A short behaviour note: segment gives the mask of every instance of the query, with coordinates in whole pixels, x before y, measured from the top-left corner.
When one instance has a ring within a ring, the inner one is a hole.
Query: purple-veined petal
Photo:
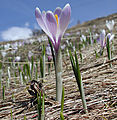
[[[48,30],[47,29],[44,21],[40,10],[39,8],[36,8],[35,13],[36,19],[39,25],[44,32],[48,35]]]
[[[62,35],[62,37],[64,33],[67,28],[68,25],[70,20],[71,12],[71,8],[69,4],[67,4],[63,9],[59,19],[59,31],[61,31],[57,33],[63,34]]]
[[[44,10],[42,13],[42,18],[44,22],[45,24],[46,22],[46,12]]]
[[[57,24],[54,14],[50,11],[49,10],[46,14],[46,23],[48,30],[52,36],[53,39],[52,40],[55,45],[56,43],[56,38],[57,28]]]
[[[50,39],[53,39],[52,36],[48,30],[47,26],[46,25],[46,14],[44,10],[41,14],[41,12],[39,8],[36,8],[35,13],[36,19],[39,25],[44,32],[48,35]]]
[[[54,12],[54,16],[55,15],[57,14],[58,18],[61,14],[62,10],[60,7],[57,7]]]

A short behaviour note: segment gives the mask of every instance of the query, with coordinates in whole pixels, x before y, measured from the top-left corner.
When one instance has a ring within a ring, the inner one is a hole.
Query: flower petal
[[[57,39],[57,42],[55,47],[55,51],[58,52],[59,48],[60,48],[61,38],[63,36],[59,35]]]
[[[62,10],[60,7],[57,7],[54,12],[54,16],[55,15],[57,14],[58,18],[61,14]]]
[[[105,34],[106,34],[104,29],[103,31],[102,29],[100,36],[100,43],[101,47],[105,47],[106,43]]]
[[[39,25],[44,32],[48,35],[51,40],[52,38],[52,36],[48,30],[47,26],[46,25],[46,14],[44,10],[41,14],[41,12],[39,8],[36,8],[35,13],[36,19]]]
[[[113,34],[112,34],[109,40],[110,43],[114,38],[116,36]]]
[[[115,23],[113,19],[112,21],[113,27]]]
[[[64,33],[67,28],[68,25],[70,20],[71,12],[71,8],[69,4],[67,4],[63,9],[59,19],[59,26],[60,34],[62,34],[62,37]]]
[[[56,45],[56,38],[57,28],[57,24],[54,14],[50,11],[49,10],[46,14],[46,23],[48,30],[52,36],[52,37],[54,41],[53,41]]]
[[[38,23],[41,28],[42,30],[43,28],[43,30],[47,35],[48,33],[45,23],[43,19],[44,17],[43,18],[41,12],[39,8],[36,8],[35,13],[36,19]]]
[[[108,37],[109,41],[110,43],[114,38],[115,35],[110,33],[108,33],[106,37],[106,40]]]

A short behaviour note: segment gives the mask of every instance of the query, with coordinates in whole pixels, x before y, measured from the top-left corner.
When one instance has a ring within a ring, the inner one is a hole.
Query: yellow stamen
[[[57,23],[57,27],[58,25],[58,16],[59,15],[55,14],[56,21]]]

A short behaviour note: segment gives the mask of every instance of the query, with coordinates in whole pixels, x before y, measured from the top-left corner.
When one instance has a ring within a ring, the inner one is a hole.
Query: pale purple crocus
[[[61,38],[63,37],[65,30],[66,30],[70,20],[71,12],[71,8],[69,4],[65,4],[67,5],[62,9],[59,7],[56,8],[54,12],[50,11],[45,12],[44,10],[41,14],[41,12],[39,8],[36,8],[35,12],[36,18],[37,21],[43,31],[47,34],[51,41],[53,45],[56,52],[58,52],[59,48],[60,48]]]
[[[106,47],[106,42],[108,38],[110,43],[113,39],[115,35],[110,33],[107,34],[107,36],[105,30],[102,30],[100,36],[99,35],[99,40],[101,47],[102,48]]]
[[[52,59],[52,55],[50,45],[48,43],[48,46],[46,48],[46,53],[48,56],[48,61],[51,61]]]
[[[20,58],[22,57],[18,56],[16,57],[15,58],[15,62],[18,62],[22,59]]]

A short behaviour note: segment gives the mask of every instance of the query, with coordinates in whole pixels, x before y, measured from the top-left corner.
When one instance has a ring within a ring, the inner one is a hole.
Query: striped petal
[[[49,10],[46,14],[46,23],[48,30],[52,36],[54,38],[52,39],[54,44],[56,44],[56,38],[57,28],[57,24],[54,14],[50,11]]]
[[[44,13],[42,16],[40,9],[38,8],[36,8],[35,13],[36,19],[42,30],[48,35],[48,31],[44,21]]]
[[[61,14],[62,10],[60,7],[57,7],[54,12],[54,16],[55,15],[57,14],[58,18]]]
[[[64,33],[67,28],[68,25],[70,20],[71,12],[71,8],[69,4],[67,4],[63,9],[59,19],[59,26],[60,34],[63,36]]]

